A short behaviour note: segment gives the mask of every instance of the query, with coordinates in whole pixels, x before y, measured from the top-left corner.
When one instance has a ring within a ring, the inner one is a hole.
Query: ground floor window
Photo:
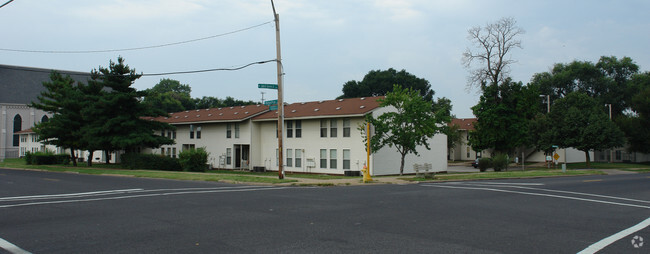
[[[335,149],[330,149],[330,169],[337,169],[337,150]]]
[[[231,165],[232,161],[232,148],[227,148],[226,155],[226,163],[227,165]]]
[[[325,149],[321,149],[320,152],[320,168],[325,169],[327,168],[327,150]]]
[[[302,154],[302,150],[300,149],[295,149],[295,167],[300,168],[302,167],[301,162]]]
[[[293,150],[291,149],[287,149],[286,162],[287,167],[291,167],[293,166],[292,159],[293,161],[292,156]]]
[[[350,150],[348,149],[343,149],[343,169],[345,170],[349,170],[350,168]]]

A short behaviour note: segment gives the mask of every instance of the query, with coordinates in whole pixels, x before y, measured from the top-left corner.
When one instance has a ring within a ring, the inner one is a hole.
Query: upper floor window
[[[343,137],[350,137],[351,132],[350,127],[350,119],[348,118],[344,119],[343,120]]]
[[[287,138],[292,138],[293,136],[293,121],[287,121],[286,124]]]
[[[337,137],[337,119],[331,119],[330,122],[330,137]]]
[[[22,117],[18,114],[16,114],[14,118],[13,127],[13,134],[14,132],[13,139],[13,146],[19,146],[19,138],[20,140],[19,134],[15,134],[20,131],[21,131],[22,127]]]
[[[232,124],[228,123],[226,125],[226,138],[231,138],[232,131],[231,129],[231,125]]]
[[[197,139],[201,139],[201,133],[202,127],[200,126],[197,127],[196,135]]]
[[[301,126],[301,120],[295,120],[295,137],[297,138],[301,138],[302,129]]]
[[[325,119],[321,119],[320,124],[320,137],[327,137],[327,120]]]
[[[194,130],[195,132],[194,128],[194,125],[190,125],[190,139],[194,139],[194,133],[195,135]]]
[[[235,138],[239,138],[240,136],[240,125],[239,123],[235,123]]]

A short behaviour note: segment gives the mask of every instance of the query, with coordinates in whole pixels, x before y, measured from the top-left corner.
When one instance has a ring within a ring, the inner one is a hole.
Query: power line
[[[9,0],[9,1],[1,5],[0,8],[4,7],[5,6],[14,1],[15,0]]]
[[[147,73],[135,74],[142,76],[159,76],[168,75],[191,74],[219,71],[234,71],[243,69],[253,65],[263,64],[271,62],[276,62],[276,59],[272,59],[263,61],[253,62],[243,65],[236,67],[217,68],[209,69],[196,70],[186,71],[166,72],[162,73]],[[56,71],[63,74],[74,76],[89,76],[92,74],[82,72],[70,71],[66,71],[43,69],[36,69],[24,67],[17,67],[4,65],[0,65],[0,69],[9,69],[14,70],[34,72],[43,73],[51,73],[52,71]]]
[[[138,50],[158,48],[183,44],[205,40],[224,36],[236,33],[241,32],[255,28],[274,22],[275,21],[268,21],[263,23],[241,29],[233,31],[215,35],[200,38],[177,42],[156,45],[131,48],[116,49],[94,50],[38,50],[16,49],[0,48],[0,51],[16,52],[25,53],[34,53],[57,54],[76,54],[99,53],[117,52],[126,51],[133,51]],[[7,4],[14,0],[11,0],[3,5],[3,6]]]

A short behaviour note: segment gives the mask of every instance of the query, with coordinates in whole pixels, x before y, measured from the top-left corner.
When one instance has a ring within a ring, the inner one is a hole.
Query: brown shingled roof
[[[379,107],[380,103],[376,100],[384,98],[384,96],[377,97],[350,98],[333,100],[296,103],[285,105],[284,110],[285,119],[330,116],[342,116],[363,115]],[[256,117],[252,120],[262,120],[277,119],[278,115],[278,110],[270,111]]]
[[[477,120],[477,118],[465,118],[457,119],[459,118],[454,118],[448,125],[448,126],[459,125],[461,130],[466,130],[473,131],[475,130],[474,125]]]
[[[30,128],[28,129],[13,133],[16,134],[23,134],[36,133]]]
[[[159,117],[152,119],[154,120],[171,124],[178,123],[212,122],[226,121],[239,121],[247,119],[268,111],[268,106],[262,105],[248,105],[246,106],[240,106],[217,108],[190,110],[172,113],[170,113],[168,117]]]

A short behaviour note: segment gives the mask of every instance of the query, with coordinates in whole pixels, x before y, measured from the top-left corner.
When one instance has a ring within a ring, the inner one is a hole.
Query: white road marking
[[[9,252],[13,254],[31,254],[30,252],[26,251],[15,245],[1,238],[0,239],[0,248],[4,249]]]
[[[59,198],[66,198],[84,196],[104,195],[117,194],[137,191],[141,191],[144,189],[128,189],[124,190],[117,190],[101,191],[89,192],[77,193],[63,194],[41,195],[28,196],[8,197],[0,198],[0,201],[5,201],[28,200],[42,199]]]
[[[574,197],[557,195],[528,192],[526,192],[507,190],[490,188],[476,187],[453,186],[445,185],[424,185],[422,186],[431,187],[445,188],[460,189],[479,190],[483,190],[499,192],[513,193],[520,194],[537,196],[541,196],[557,198],[567,199],[583,201],[608,204],[623,206],[635,207],[639,208],[650,209],[650,206],[647,206],[632,204],[606,201],[591,199]]]
[[[291,187],[260,187],[262,188],[254,187],[255,188],[248,187],[248,189],[243,188],[239,187],[225,189],[221,188],[217,189],[213,188],[208,190],[200,190],[190,191],[174,192],[160,193],[150,194],[132,195],[112,197],[97,198],[87,199],[63,200],[55,201],[49,201],[26,203],[13,204],[5,205],[0,205],[0,208],[9,208],[14,207],[29,206],[51,204],[74,203],[95,201],[114,200],[136,198],[148,197],[163,196],[173,195],[192,194],[213,193],[226,192],[242,192],[251,191],[274,190],[293,188]],[[150,191],[156,191],[155,189]]]
[[[649,218],[633,226],[601,240],[591,245],[582,251],[578,252],[578,254],[586,254],[595,253],[601,250],[611,244],[633,233],[641,230],[649,226],[650,226],[650,218]]]
[[[482,182],[482,184],[486,184],[501,185],[521,185],[528,186],[528,185],[535,186],[539,186],[544,185],[546,184],[540,183],[514,183],[516,182],[511,183],[493,182]]]
[[[622,200],[629,201],[644,203],[650,203],[650,201],[644,200],[633,199],[620,197],[611,196],[595,194],[569,191],[556,190],[548,189],[537,188],[518,186],[500,186],[502,187],[515,188],[522,189],[537,190],[549,192],[562,193],[579,195],[597,197],[612,199]],[[485,186],[487,185],[477,184],[465,184],[463,185],[480,186]]]

